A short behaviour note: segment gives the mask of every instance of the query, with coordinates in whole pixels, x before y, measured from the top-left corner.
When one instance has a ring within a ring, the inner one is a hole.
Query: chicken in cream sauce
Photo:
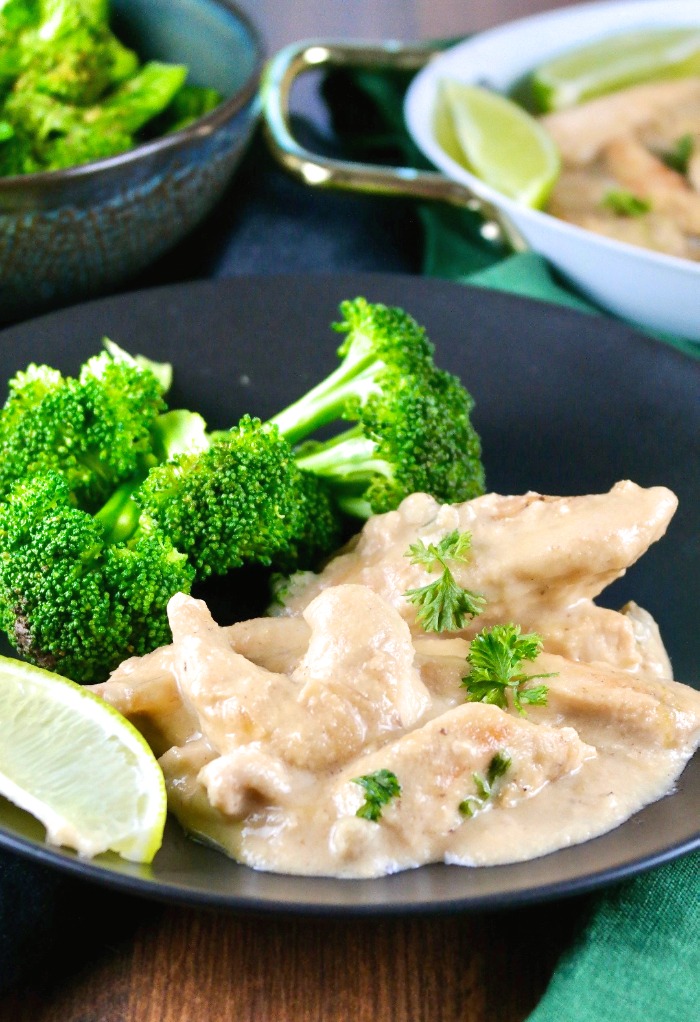
[[[563,169],[550,197],[547,209],[552,215],[611,238],[678,257],[700,261],[700,77],[633,85],[610,95],[595,98],[574,107],[545,115],[540,119],[559,148]]]
[[[97,691],[141,729],[159,757],[168,788],[170,808],[188,831],[254,868],[295,874],[373,877],[437,861],[474,866],[526,860],[606,832],[669,792],[700,741],[700,693],[676,681],[652,615],[632,603],[618,612],[598,606],[594,599],[663,536],[677,503],[669,489],[620,482],[609,493],[569,498],[488,494],[460,505],[442,505],[423,493],[410,496],[395,511],[371,518],[356,538],[319,573],[295,576],[274,614],[224,627],[217,625],[203,602],[180,593],[169,604],[173,643],[146,656],[125,661]],[[526,673],[545,678],[547,700],[524,711],[464,698],[470,641],[483,630],[509,621],[541,636],[542,648]],[[428,581],[431,573],[405,555],[414,542],[436,543],[455,529],[472,534],[470,554],[454,571],[458,584],[484,596],[483,611],[455,632],[426,633],[405,591]]]

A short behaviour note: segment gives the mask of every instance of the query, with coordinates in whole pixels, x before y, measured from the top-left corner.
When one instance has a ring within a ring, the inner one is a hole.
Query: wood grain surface
[[[509,912],[424,918],[368,918],[337,920],[311,917],[283,919],[241,917],[176,908],[148,906],[134,933],[96,950],[95,956],[67,978],[32,984],[32,990],[20,990],[0,1003],[0,1019],[24,1022],[264,1022],[522,1022],[542,995],[560,950],[568,944],[582,904],[570,901]]]

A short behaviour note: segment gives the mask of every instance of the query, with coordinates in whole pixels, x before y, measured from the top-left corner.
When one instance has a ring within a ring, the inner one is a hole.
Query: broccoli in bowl
[[[0,175],[5,176],[57,170],[116,155],[142,142],[183,127],[220,104],[222,97],[216,90],[188,83],[187,66],[154,60],[142,61],[136,52],[122,43],[110,28],[108,0],[9,0],[0,6]]]

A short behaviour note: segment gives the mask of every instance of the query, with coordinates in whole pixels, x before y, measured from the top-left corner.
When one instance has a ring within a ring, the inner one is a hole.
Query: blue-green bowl
[[[264,55],[260,37],[247,18],[228,0],[112,0],[113,24],[118,36],[138,51],[140,57],[184,64],[189,68],[189,82],[218,89],[225,99],[219,106],[184,129],[109,158],[58,171],[0,178],[0,321],[6,322],[114,290],[177,243],[206,216],[223,192],[243,154],[258,118],[258,85]]]

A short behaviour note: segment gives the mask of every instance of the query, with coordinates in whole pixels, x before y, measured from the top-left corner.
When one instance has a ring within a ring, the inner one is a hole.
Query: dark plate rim
[[[117,872],[95,861],[82,860],[62,849],[56,849],[7,832],[0,823],[0,846],[26,859],[49,867],[69,876],[113,890],[155,901],[184,907],[213,909],[243,915],[304,917],[390,917],[456,914],[468,911],[502,911],[587,895],[652,871],[700,850],[700,830],[685,842],[652,855],[642,856],[613,868],[604,868],[563,881],[554,881],[526,889],[429,901],[423,898],[391,903],[331,901],[287,900],[276,902],[268,898],[242,895],[223,896],[214,892],[184,889],[173,883],[145,879]],[[351,891],[359,885],[376,883],[371,880],[337,880]],[[471,868],[436,864],[430,868],[459,870]],[[509,867],[473,867],[497,871]],[[238,870],[249,868],[232,863]],[[308,882],[309,878],[299,877],[299,881]]]

